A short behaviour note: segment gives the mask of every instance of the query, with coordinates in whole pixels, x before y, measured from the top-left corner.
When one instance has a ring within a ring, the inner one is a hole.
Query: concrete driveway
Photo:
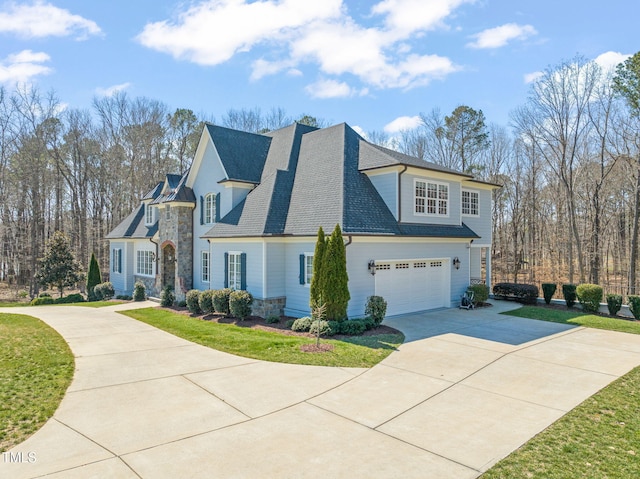
[[[497,301],[493,307],[473,311],[447,310],[389,319],[385,322],[404,331],[408,340],[384,361],[371,369],[332,368],[278,364],[237,357],[190,343],[116,313],[132,304],[96,309],[77,307],[37,307],[16,311],[41,318],[61,333],[77,357],[75,377],[58,410],[42,429],[0,459],[0,477],[105,478],[256,478],[474,478],[594,393],[640,363],[640,336],[521,319],[497,314],[518,305]]]

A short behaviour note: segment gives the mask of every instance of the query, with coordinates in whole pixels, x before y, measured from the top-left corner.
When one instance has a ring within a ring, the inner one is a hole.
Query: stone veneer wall
[[[147,296],[159,297],[159,292],[156,286],[156,277],[151,277],[134,275],[134,283],[138,281],[142,282],[145,286],[145,291]]]
[[[252,314],[264,318],[271,316],[279,316],[283,315],[283,311],[286,303],[286,297],[278,297],[280,298],[260,299],[254,299],[252,306]]]
[[[171,212],[170,219],[166,221],[166,212],[163,208],[160,212],[159,225],[159,244],[162,245],[167,241],[171,241],[176,247],[176,267],[175,290],[176,301],[180,301],[186,299],[186,292],[192,288],[193,280],[193,208],[190,206],[177,206],[171,205]],[[160,271],[160,277],[162,277],[162,272]]]

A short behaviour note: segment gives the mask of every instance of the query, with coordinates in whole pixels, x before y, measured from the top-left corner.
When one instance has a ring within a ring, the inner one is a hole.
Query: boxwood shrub
[[[244,320],[251,315],[252,311],[253,296],[249,292],[240,290],[235,290],[230,293],[228,302],[230,314],[234,317],[243,321]],[[214,305],[216,296],[214,294]]]
[[[200,309],[203,313],[207,314],[212,313],[214,309],[212,301],[213,290],[205,290],[200,293],[198,301]]]
[[[32,305],[39,305],[54,304],[55,300],[50,296],[40,296],[42,297],[35,298],[29,303]]]
[[[79,293],[74,293],[63,297],[57,298],[54,301],[55,304],[63,304],[76,303],[85,302],[85,299],[83,295]]]
[[[187,291],[186,298],[186,305],[189,312],[193,314],[199,314],[201,311],[199,303],[200,291],[195,289]]]
[[[493,292],[496,297],[500,299],[513,299],[524,304],[534,304],[537,300],[539,292],[537,286],[528,284],[512,283],[499,283],[493,286]]]
[[[309,331],[312,322],[312,318],[308,317],[303,317],[295,320],[294,321],[291,326],[291,330],[293,331],[300,332],[304,332]]]
[[[640,296],[636,295],[629,295],[628,298],[628,303],[630,311],[633,315],[636,320],[640,320]]]
[[[576,284],[563,284],[562,289],[567,308],[571,308],[575,304],[576,298]]]
[[[110,281],[100,283],[94,287],[93,291],[94,297],[98,300],[109,300],[113,298],[115,294],[115,290],[113,285]]]
[[[549,305],[551,302],[551,300],[557,289],[557,285],[554,283],[542,283],[542,287],[544,299],[546,304]]]
[[[349,320],[341,322],[340,327],[340,334],[353,336],[360,335],[367,329],[363,321],[357,320]]]
[[[217,313],[223,314],[228,317],[230,313],[230,297],[232,290],[228,288],[213,291],[212,298],[213,307]]]
[[[477,303],[484,303],[488,300],[489,296],[489,288],[484,284],[473,284],[468,287],[468,289],[474,292],[474,301]]]
[[[603,289],[599,285],[586,283],[578,285],[576,289],[576,294],[579,301],[585,311],[595,313],[598,311],[603,297]]]
[[[134,284],[133,299],[135,301],[144,301],[146,298],[146,288],[143,282],[139,281],[135,281],[137,282]]]
[[[623,299],[621,295],[617,294],[608,294],[606,298],[607,302],[608,311],[611,316],[616,316],[620,310],[622,305],[622,301]]]

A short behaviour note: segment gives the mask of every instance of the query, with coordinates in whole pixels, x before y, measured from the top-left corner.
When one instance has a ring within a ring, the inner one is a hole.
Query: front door
[[[175,277],[176,259],[175,248],[169,244],[164,247],[162,251],[163,259],[163,265],[162,286],[163,288],[169,286],[175,290]]]

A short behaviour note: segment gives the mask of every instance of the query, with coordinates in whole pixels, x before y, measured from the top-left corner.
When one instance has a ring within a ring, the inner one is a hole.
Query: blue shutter
[[[241,253],[240,257],[241,259],[241,290],[246,290],[247,286],[246,285],[246,253]]]
[[[204,199],[201,195],[200,197],[200,225],[203,225],[204,223],[204,207],[205,209]]]
[[[229,273],[228,256],[229,256],[227,252],[225,252],[224,255],[224,288],[228,288],[229,284]]]
[[[122,273],[122,249],[118,249],[118,272],[121,273]]]
[[[306,284],[305,283],[305,276],[306,278],[305,269],[305,255],[300,253],[299,258],[299,283],[302,285]]]
[[[218,222],[220,221],[220,193],[217,193],[215,197],[215,221]]]

